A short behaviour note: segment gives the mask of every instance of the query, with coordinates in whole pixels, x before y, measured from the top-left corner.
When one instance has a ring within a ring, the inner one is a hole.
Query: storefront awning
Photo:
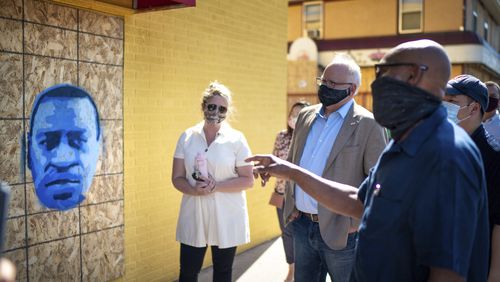
[[[166,9],[182,7],[190,7],[195,6],[196,2],[196,0],[134,0],[134,6],[133,8],[138,10],[153,9]]]

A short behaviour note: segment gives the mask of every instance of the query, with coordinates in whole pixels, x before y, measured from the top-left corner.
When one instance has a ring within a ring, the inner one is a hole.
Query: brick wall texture
[[[125,16],[124,79],[124,162],[125,201],[124,205],[125,221],[125,281],[169,281],[177,279],[179,266],[179,245],[175,240],[175,229],[182,195],[173,186],[170,179],[175,145],[181,132],[201,120],[201,94],[210,81],[216,80],[228,86],[233,91],[233,103],[237,110],[230,124],[245,134],[253,153],[270,153],[277,132],[286,125],[286,100],[287,66],[286,60],[287,0],[204,0],[197,2],[196,7],[152,12]],[[247,191],[251,231],[251,243],[238,248],[240,252],[279,235],[279,230],[275,209],[268,205],[272,182],[264,190],[256,180],[255,187]],[[208,252],[205,267],[211,263]]]

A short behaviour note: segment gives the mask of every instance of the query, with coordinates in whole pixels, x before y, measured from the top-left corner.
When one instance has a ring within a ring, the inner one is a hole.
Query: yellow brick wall
[[[398,0],[352,0],[348,1],[325,1],[323,6],[324,10],[323,39],[331,39],[365,37],[396,35],[398,34]],[[431,1],[424,1],[423,32],[429,32],[458,31],[463,24],[463,0],[433,0]],[[302,5],[291,5],[288,9],[288,41],[293,41],[302,35]],[[479,21],[481,25],[483,21]]]
[[[339,1],[325,2],[324,7],[325,12],[324,17],[324,39],[352,38],[359,37],[367,37],[389,35],[395,34],[397,30],[397,0],[357,0],[353,1]]]
[[[292,5],[288,7],[288,26],[287,39],[288,41],[292,41],[300,37],[302,37],[303,34],[302,29],[302,5]]]
[[[218,80],[227,85],[234,93],[234,102],[237,112],[233,127],[245,133],[253,152],[266,153],[271,151],[275,135],[285,124],[287,71],[286,67],[287,1],[279,0],[203,0],[198,2],[196,7],[131,15],[125,17],[124,133],[125,171],[125,255],[126,268],[123,281],[170,281],[177,278],[178,268],[179,247],[175,239],[175,231],[181,196],[171,183],[171,165],[177,139],[183,130],[201,120],[200,94],[211,80]],[[239,252],[280,235],[274,208],[267,204],[272,188],[261,189],[257,181],[255,187],[247,192],[251,230],[251,243],[238,248]]]
[[[438,1],[424,1],[424,32],[432,32],[455,31],[459,31],[462,26],[463,29],[463,0],[442,0]]]

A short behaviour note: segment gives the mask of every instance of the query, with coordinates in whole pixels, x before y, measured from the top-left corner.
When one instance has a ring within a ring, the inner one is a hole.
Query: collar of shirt
[[[229,124],[227,122],[223,121],[219,130],[217,133],[217,136],[226,136],[228,135],[231,128]],[[201,121],[195,126],[194,131],[203,136],[203,138],[205,138],[205,134],[203,130],[204,122],[205,121]]]
[[[442,123],[447,118],[447,114],[446,109],[441,105],[437,110],[428,117],[422,120],[419,125],[416,126],[407,137],[407,138],[402,141],[398,142],[391,141],[390,146],[388,151],[396,152],[402,150],[406,152],[410,156],[415,156],[421,146],[432,134],[436,134],[435,129],[438,125]]]
[[[351,99],[345,104],[339,108],[336,112],[339,113],[343,120],[346,116],[351,106],[354,102],[354,99]],[[316,110],[316,117],[324,119],[328,119],[329,118],[325,116],[325,108],[323,105],[322,107]]]
[[[485,131],[483,125],[481,125],[471,134],[471,138],[474,140],[475,138],[479,138],[480,136],[485,135]]]
[[[497,141],[494,136],[490,135],[486,130],[483,125],[482,123],[470,136],[471,138],[479,148],[481,152],[482,150],[481,145],[479,145],[481,141],[481,140],[485,140],[488,145],[494,150],[496,151],[500,151],[500,142]]]
[[[493,122],[499,120],[500,120],[500,117],[498,111],[495,111],[495,114],[490,118],[484,121],[483,123],[488,123]]]

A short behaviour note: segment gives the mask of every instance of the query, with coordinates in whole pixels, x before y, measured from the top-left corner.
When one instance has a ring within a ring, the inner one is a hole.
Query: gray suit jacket
[[[354,102],[345,118],[326,163],[322,176],[327,179],[357,187],[361,184],[368,174],[370,169],[375,165],[387,142],[385,130],[376,123],[371,112],[360,106]],[[337,214],[318,204],[318,213],[321,236],[326,244],[332,249],[337,250],[345,248],[349,231],[357,228],[360,221]],[[288,160],[298,165],[300,161],[310,129],[316,117],[316,111],[320,109],[322,105],[318,104],[303,109],[300,113],[296,124],[289,153]],[[284,219],[287,224],[296,218],[297,212],[294,199],[295,183],[288,182],[285,194]]]

